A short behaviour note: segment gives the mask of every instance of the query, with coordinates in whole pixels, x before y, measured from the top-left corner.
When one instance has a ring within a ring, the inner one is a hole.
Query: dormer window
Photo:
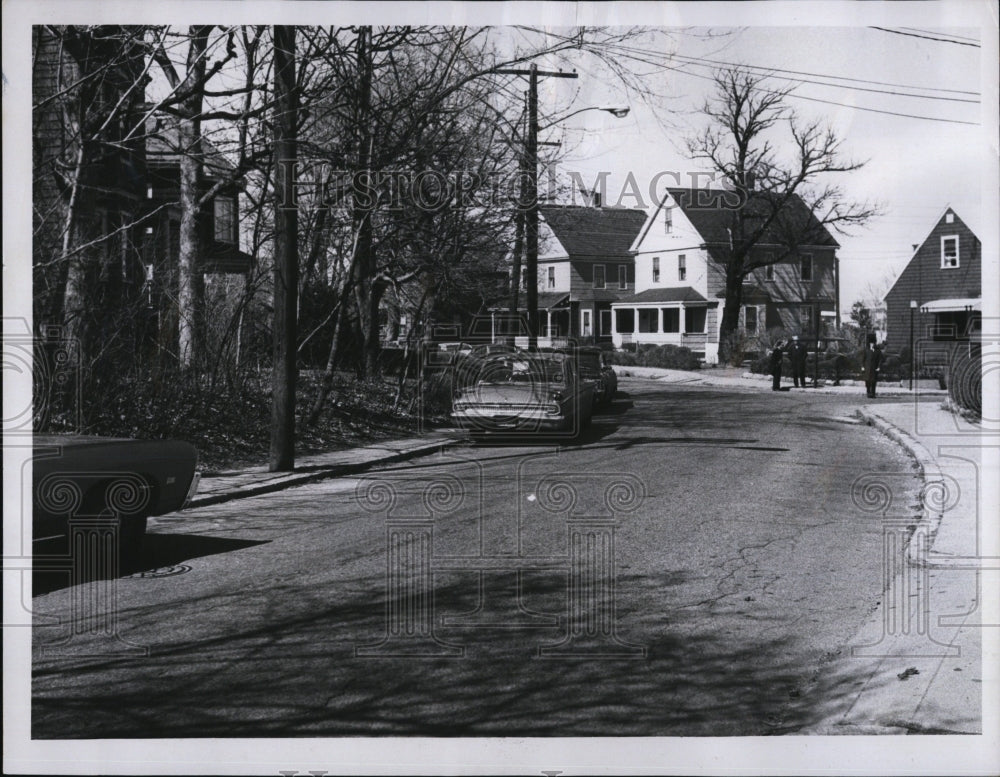
[[[214,201],[214,239],[218,242],[232,244],[236,244],[236,206],[235,199],[228,197],[216,197]]]
[[[941,269],[959,268],[959,235],[952,235],[950,236],[942,236],[941,241]]]

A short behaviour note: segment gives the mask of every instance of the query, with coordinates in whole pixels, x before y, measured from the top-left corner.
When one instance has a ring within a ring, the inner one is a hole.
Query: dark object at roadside
[[[197,470],[197,451],[192,445],[179,441],[133,440],[70,435],[35,436],[33,443],[33,540],[36,548],[43,542],[66,542],[74,519],[106,519],[115,528],[120,559],[132,558],[140,550],[148,518],[180,510],[195,492],[200,476]]]
[[[783,351],[780,345],[776,345],[771,352],[769,359],[769,367],[772,378],[772,390],[776,391],[780,390],[780,384],[782,369]]]
[[[866,391],[868,398],[876,398],[877,383],[879,376],[879,369],[883,360],[883,356],[881,348],[875,342],[869,342],[865,349],[863,361],[863,377],[866,387]]]
[[[576,359],[581,381],[593,383],[594,399],[594,406],[603,406],[610,405],[618,388],[618,381],[617,376],[607,358],[606,352],[598,347],[585,346],[574,349],[551,349],[551,352],[565,353]]]

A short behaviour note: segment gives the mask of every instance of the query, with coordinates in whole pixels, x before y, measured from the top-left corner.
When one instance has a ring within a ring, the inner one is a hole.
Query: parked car
[[[456,425],[474,434],[554,432],[577,432],[589,423],[593,404],[593,383],[581,380],[574,359],[562,352],[503,351],[481,357],[461,374],[453,404],[452,418]]]
[[[607,363],[605,352],[595,347],[581,347],[576,349],[575,354],[578,362],[580,374],[583,379],[593,381],[595,385],[594,394],[595,406],[605,406],[611,403],[616,392],[618,383],[616,374],[610,364]]]
[[[140,549],[148,518],[180,510],[195,493],[200,477],[197,468],[197,450],[186,442],[170,440],[137,440],[68,435],[35,435],[33,442],[33,538],[35,543],[59,541],[68,536],[70,518],[103,516],[117,519],[120,555],[124,558],[134,554]]]

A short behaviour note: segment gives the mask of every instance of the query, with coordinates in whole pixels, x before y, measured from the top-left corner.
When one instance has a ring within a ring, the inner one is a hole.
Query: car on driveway
[[[458,382],[453,402],[452,418],[457,426],[475,435],[492,434],[563,432],[576,433],[589,423],[593,404],[593,382],[581,380],[575,359],[562,352],[532,352],[516,350],[495,352],[469,361]]]
[[[189,443],[173,440],[140,440],[71,435],[36,435],[33,440],[33,538],[36,549],[42,543],[65,542],[74,518],[109,518],[117,528],[120,554],[123,559],[138,552],[145,532],[148,518],[180,510],[195,493],[200,477],[197,468],[197,450]]]

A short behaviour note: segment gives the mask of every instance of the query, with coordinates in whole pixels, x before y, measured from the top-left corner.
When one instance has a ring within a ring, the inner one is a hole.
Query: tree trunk
[[[275,148],[278,163],[275,167],[275,238],[271,441],[269,471],[290,471],[294,466],[296,362],[296,321],[298,278],[298,221],[291,190],[296,157],[297,94],[295,90],[295,28],[291,26],[274,26]]]
[[[731,353],[731,336],[739,329],[739,319],[742,302],[742,290],[743,276],[734,271],[731,265],[726,267],[726,292],[722,316],[719,326],[719,355],[720,363],[724,363],[729,360]]]
[[[182,149],[190,149],[189,153],[182,153],[180,160],[180,210],[178,268],[178,355],[180,367],[185,370],[193,368],[199,355],[200,310],[203,297],[203,280],[200,269],[198,225],[198,193],[201,170],[199,128],[197,120],[184,118],[179,121],[178,130],[179,144]]]
[[[194,367],[199,357],[201,314],[204,292],[200,263],[200,249],[198,229],[199,189],[202,170],[201,119],[204,88],[196,88],[179,104],[181,117],[178,121],[178,144],[180,151],[180,184],[179,200],[181,212],[178,246],[178,356],[180,368],[187,370]],[[187,89],[203,81],[206,71],[206,52],[210,27],[190,27],[190,41],[187,56],[187,71],[180,89]]]

